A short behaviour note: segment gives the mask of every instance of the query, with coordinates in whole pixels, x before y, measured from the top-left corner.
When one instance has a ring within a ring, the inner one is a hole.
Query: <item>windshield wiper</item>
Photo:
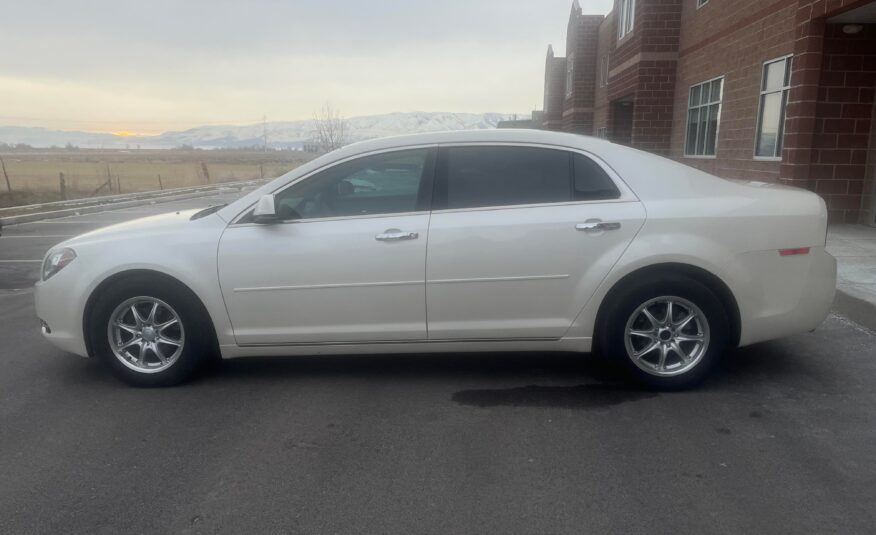
[[[228,204],[222,204],[218,205],[214,205],[193,214],[190,218],[190,220],[194,220],[202,218],[212,214],[225,207]]]

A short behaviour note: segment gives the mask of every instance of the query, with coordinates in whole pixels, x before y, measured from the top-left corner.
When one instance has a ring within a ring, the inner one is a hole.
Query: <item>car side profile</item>
[[[597,351],[618,360],[637,380],[656,388],[683,389],[701,381],[726,349],[813,330],[826,318],[835,290],[836,262],[825,250],[827,214],[824,202],[814,193],[775,184],[722,179],[667,159],[591,137],[541,131],[485,130],[404,136],[357,143],[315,159],[226,206],[161,215],[111,226],[70,239],[49,251],[34,295],[44,337],[67,352],[100,358],[123,380],[141,386],[171,385],[185,380],[209,357],[496,351]]]

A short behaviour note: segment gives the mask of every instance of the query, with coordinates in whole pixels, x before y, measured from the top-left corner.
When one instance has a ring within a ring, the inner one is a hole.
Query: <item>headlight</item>
[[[50,252],[43,263],[42,274],[42,279],[43,281],[47,280],[62,269],[69,264],[76,258],[76,254],[74,250],[70,248],[62,248],[57,250]]]

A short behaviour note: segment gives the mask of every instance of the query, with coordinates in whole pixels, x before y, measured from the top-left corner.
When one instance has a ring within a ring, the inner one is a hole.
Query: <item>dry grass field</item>
[[[113,194],[139,192],[279,176],[313,158],[314,154],[290,151],[252,152],[237,151],[177,150],[34,150],[25,152],[0,153],[6,169],[12,191],[11,196],[5,178],[0,170],[0,207]],[[63,187],[60,176],[63,172]]]

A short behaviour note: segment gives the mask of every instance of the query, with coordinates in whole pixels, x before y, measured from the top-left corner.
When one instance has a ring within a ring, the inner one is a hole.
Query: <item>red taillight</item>
[[[804,255],[809,254],[811,248],[806,247],[804,248],[799,248],[785,249],[779,250],[780,256],[785,256]]]

